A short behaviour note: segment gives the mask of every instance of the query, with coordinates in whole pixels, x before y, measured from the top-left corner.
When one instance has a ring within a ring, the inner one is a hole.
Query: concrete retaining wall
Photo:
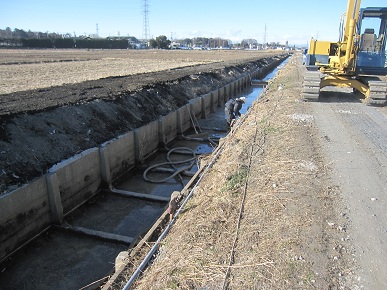
[[[219,95],[219,90],[217,90],[212,92],[211,93],[212,105],[211,112],[215,112],[215,110],[218,106],[219,100],[218,93]]]
[[[49,171],[49,173],[56,174],[57,178],[60,195],[64,213],[67,213],[77,206],[90,198],[97,190],[101,182],[101,176],[99,150],[98,148],[91,148],[75,156],[52,167]]]
[[[53,223],[52,222],[49,199],[48,194],[46,180],[45,176],[44,176],[3,196],[0,197],[0,259],[8,255],[18,247],[26,242],[34,236],[38,234]]]
[[[191,105],[189,104],[182,107],[177,111],[178,117],[178,134],[182,134],[191,127],[192,121],[191,123],[190,110],[189,112]]]
[[[146,158],[153,154],[157,151],[159,144],[159,120],[150,123],[146,125],[134,130],[135,144],[136,162],[140,164],[144,162]]]
[[[224,99],[226,103],[231,97],[231,84],[229,84],[224,87],[225,89],[225,95]]]
[[[223,107],[226,101],[226,93],[225,93],[226,91],[225,87],[218,89],[218,106],[222,107],[222,105]]]
[[[130,170],[137,164],[143,163],[145,159],[157,151],[160,143],[168,144],[176,138],[178,134],[182,134],[193,126],[194,118],[204,118],[218,106],[223,106],[225,102],[250,85],[252,78],[257,78],[271,70],[284,60],[283,59],[264,68],[258,70],[217,90],[197,98],[176,111],[146,125],[103,144],[98,148],[92,148],[81,153],[52,167],[46,175],[5,195],[0,197],[0,260],[2,260],[22,245],[54,223],[60,224],[67,213],[86,201],[97,191],[101,184],[109,185]]]
[[[159,137],[160,142],[164,144],[168,144],[172,141],[176,139],[178,134],[178,121],[177,113],[176,111],[164,116],[160,117],[159,122]]]
[[[117,179],[135,166],[135,151],[134,132],[132,131],[128,133],[118,137],[118,138],[111,140],[101,145],[100,149],[101,169],[102,180],[107,184],[111,184],[113,180]]]
[[[190,109],[190,116],[187,116],[190,118],[191,124],[192,126],[192,121],[196,121],[194,119],[202,118],[203,114],[202,111],[204,110],[202,109],[203,103],[203,97],[199,97],[190,101],[189,107]],[[191,116],[192,118],[194,120],[191,120]]]
[[[212,111],[212,102],[211,93],[209,93],[202,96],[203,103],[202,101],[202,118],[206,118]]]

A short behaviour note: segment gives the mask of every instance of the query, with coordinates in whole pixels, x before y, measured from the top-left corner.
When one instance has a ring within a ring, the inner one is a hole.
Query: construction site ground
[[[224,141],[222,152],[216,162],[196,188],[193,196],[177,219],[153,260],[135,284],[135,289],[387,289],[385,267],[387,260],[386,246],[387,234],[386,196],[387,188],[387,135],[386,108],[367,107],[349,91],[335,88],[331,91],[323,92],[321,102],[307,104],[300,99],[304,69],[300,54],[295,54],[269,85],[268,90],[249,110]]]
[[[279,72],[262,96],[237,123],[231,133],[222,140],[222,152],[196,188],[193,197],[184,208],[152,261],[136,282],[134,289],[387,289],[387,278],[385,274],[387,230],[386,198],[387,186],[387,108],[366,106],[347,90],[335,89],[322,93],[321,102],[303,102],[301,96],[302,81],[305,68],[302,64],[302,54],[296,52]],[[188,99],[177,99],[180,91],[170,92],[178,84],[188,84],[187,77],[202,82],[202,91],[191,85],[198,95],[215,85],[209,78],[221,69],[224,80],[237,70],[242,71],[250,59],[258,57],[250,52],[234,52],[228,55],[223,52],[211,52],[195,59],[193,52],[168,52],[153,59],[140,53],[136,56],[150,67],[139,75],[127,71],[113,75],[109,68],[98,80],[94,77],[76,81],[69,78],[86,75],[88,63],[93,62],[102,70],[109,66],[109,57],[100,59],[91,52],[90,60],[70,60],[66,56],[62,62],[41,59],[42,64],[50,64],[54,69],[46,74],[39,74],[42,87],[36,87],[35,73],[24,69],[1,84],[0,145],[1,176],[0,192],[5,194],[14,188],[42,174],[56,162],[91,147],[145,122],[155,108],[159,108],[157,114],[172,110],[185,103]],[[167,98],[147,108],[149,97],[135,94],[144,88],[155,89],[177,98]],[[122,113],[125,118],[109,120],[110,103],[118,103],[115,113]],[[20,76],[31,84],[18,90],[10,84]],[[119,108],[128,93],[132,117]],[[54,73],[61,65],[67,67],[58,78]],[[26,68],[30,66],[22,56],[19,66]],[[115,289],[123,289],[124,279],[114,285]],[[131,56],[125,68],[135,67]],[[201,160],[203,166],[214,157],[209,156]],[[2,79],[11,74],[3,69],[0,75]],[[6,63],[2,68],[10,68],[16,64]],[[136,267],[142,260],[130,261]],[[170,59],[179,60],[175,67]],[[50,80],[61,80],[54,83],[44,83]],[[227,66],[234,66],[234,70],[226,70]],[[149,51],[155,55],[165,52]],[[160,72],[168,64],[169,70]],[[83,119],[87,114],[91,119]]]

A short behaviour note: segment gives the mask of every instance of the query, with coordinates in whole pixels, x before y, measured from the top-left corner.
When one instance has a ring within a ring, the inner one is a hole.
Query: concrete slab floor
[[[114,261],[119,252],[126,250],[127,246],[123,244],[109,242],[69,233],[59,229],[52,229],[42,235],[1,265],[0,274],[0,289],[34,289],[47,290],[55,289],[59,290],[78,289],[83,287],[90,283],[108,275],[114,267]]]

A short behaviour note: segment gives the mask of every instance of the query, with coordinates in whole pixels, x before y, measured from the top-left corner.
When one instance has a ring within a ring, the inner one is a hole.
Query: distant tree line
[[[52,32],[33,32],[30,30],[26,31],[16,28],[13,30],[8,27],[5,29],[0,29],[0,47],[14,47],[37,48],[92,48],[113,49],[140,48],[148,46],[153,48],[166,49],[170,48],[171,41],[165,35],[161,35],[155,38],[150,39],[148,43],[141,45],[141,41],[134,37],[115,37],[101,38],[95,35],[93,36],[74,36],[69,33],[64,34],[60,34]],[[213,38],[197,37],[192,39],[188,38],[173,41],[181,43],[182,47],[195,47],[216,48],[221,47],[226,48],[231,46],[231,41],[226,39],[218,38]]]
[[[16,28],[13,30],[8,27],[5,29],[0,29],[0,47],[13,47],[36,48],[76,48],[99,49],[121,49],[146,48],[147,46],[160,49],[167,49],[171,48],[172,38],[170,41],[164,34],[151,39],[146,43],[132,36],[120,37],[112,37],[102,38],[95,35],[87,36],[83,35],[79,36],[72,35],[69,33],[63,34],[44,32],[33,32],[30,30],[26,31]],[[193,48],[198,47],[212,49],[220,48],[225,49],[229,48],[252,49],[259,49],[276,48],[280,47],[285,48],[285,46],[278,43],[272,43],[260,44],[254,39],[244,39],[239,43],[233,44],[231,40],[225,39],[219,37],[215,38],[195,37],[196,38],[173,39],[174,44],[179,43],[181,48]]]
[[[141,42],[137,38],[129,36],[127,37],[111,37],[105,38],[82,36],[75,37],[68,33],[66,34],[34,32],[30,31],[27,32],[23,30],[17,29],[12,30],[8,27],[5,30],[0,28],[0,47],[13,47],[36,48],[77,48],[100,49],[120,49],[135,48],[136,44]]]
[[[150,39],[149,44],[150,47],[155,48],[164,49],[168,49],[171,43],[171,41],[167,39],[167,37],[163,35],[160,35],[154,39]]]
[[[100,49],[123,49],[132,48],[132,45],[128,43],[128,39],[104,39],[82,38],[76,38],[72,39],[22,39],[21,42],[23,47],[34,48],[77,48]]]
[[[175,39],[174,42],[179,43],[184,47],[193,47],[214,48],[225,48],[233,46],[231,40],[220,38],[218,38],[194,37],[196,38]],[[161,45],[165,45],[165,43],[164,43],[167,38],[164,36],[160,36],[155,39],[151,39],[150,46],[155,47],[155,43],[157,43],[157,47],[162,48],[158,45],[160,45],[160,39],[161,41]],[[170,45],[171,41],[169,41]]]

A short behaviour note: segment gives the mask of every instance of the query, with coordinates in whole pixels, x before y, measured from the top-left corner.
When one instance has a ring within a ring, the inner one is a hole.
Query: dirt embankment
[[[185,104],[191,99],[216,89],[235,79],[240,77],[279,58],[279,52],[257,56],[249,54],[239,59],[235,56],[224,61],[208,60],[212,64],[197,64],[199,60],[193,61],[193,66],[186,66],[187,62],[181,63],[172,69],[135,75],[117,76],[112,72],[113,77],[51,87],[46,87],[0,95],[0,194],[7,192],[45,173],[51,166],[84,150],[95,146],[156,119],[173,111]]]

